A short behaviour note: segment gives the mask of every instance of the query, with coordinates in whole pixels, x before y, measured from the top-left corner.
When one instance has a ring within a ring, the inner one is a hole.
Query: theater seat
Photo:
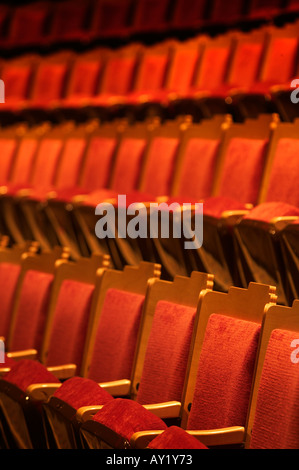
[[[210,448],[227,445],[241,446],[245,440],[247,417],[254,380],[255,366],[258,356],[258,350],[261,334],[261,329],[265,316],[267,308],[275,303],[276,299],[275,288],[270,286],[251,283],[247,289],[230,288],[227,294],[214,291],[207,292],[202,298],[197,333],[184,396],[181,426],[188,434],[196,436],[202,443]],[[131,440],[131,445],[136,448],[145,448],[157,433],[153,432],[135,434]]]
[[[1,288],[1,312],[0,335],[2,340],[7,339],[11,321],[14,302],[21,269],[22,256],[29,251],[33,253],[37,251],[38,248],[36,244],[26,243],[22,245],[16,245],[8,246],[10,240],[6,237],[1,238],[0,251],[0,272],[1,280],[0,284]]]
[[[194,329],[197,322],[197,311],[198,297],[203,289],[210,289],[212,285],[212,276],[194,272],[190,278],[178,276],[173,282],[157,281],[152,287],[147,301],[142,331],[140,336],[129,398],[140,405],[144,405],[149,411],[163,419],[170,418],[178,418],[188,362],[192,351]],[[108,445],[112,446],[116,445],[115,436],[117,429],[113,410],[114,406],[121,410],[125,403],[115,404],[111,403],[111,412],[102,420],[101,407],[82,408],[77,411],[77,419],[81,422],[80,431],[87,446],[94,448],[94,442],[104,441]],[[110,428],[113,436],[113,443],[109,437],[110,432],[105,433],[106,428]],[[137,422],[132,422],[133,426],[138,425],[139,419],[136,415]],[[117,421],[121,423],[121,414]],[[168,329],[169,335],[164,335]],[[134,409],[136,405],[129,405]],[[172,325],[170,331],[168,325]],[[126,435],[126,441],[130,437]],[[92,433],[93,437],[88,438]]]

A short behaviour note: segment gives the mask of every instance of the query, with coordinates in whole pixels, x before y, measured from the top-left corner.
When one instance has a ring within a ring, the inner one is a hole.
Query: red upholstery
[[[13,193],[14,188],[22,187],[30,184],[31,171],[38,146],[38,140],[29,138],[24,138],[21,142],[19,146],[17,154],[13,166],[12,173],[8,187],[9,191]]]
[[[106,295],[97,329],[95,341],[88,377],[99,382],[103,382],[122,379],[130,379],[134,357],[142,310],[144,299],[143,295],[122,291],[115,289],[109,289]]]
[[[297,177],[296,176],[298,172],[299,164],[298,154],[299,150],[299,139],[293,139],[283,138],[278,141],[277,147],[271,167],[266,198],[266,202],[277,201],[282,201],[292,205],[299,205],[299,193]]]
[[[7,336],[9,329],[12,310],[15,298],[15,294],[20,272],[20,265],[9,263],[0,263],[0,290],[1,304],[0,327],[0,336],[8,337]]]
[[[150,194],[154,196],[167,195],[170,193],[170,187],[174,170],[178,146],[180,141],[176,138],[172,138],[156,137],[153,141],[146,159],[145,170],[145,180],[143,183],[143,192]]]
[[[59,365],[67,363],[77,364],[77,370],[80,369],[88,322],[94,287],[93,285],[70,280],[64,280],[61,286],[52,322],[46,365],[51,366]]]
[[[198,368],[195,390],[190,413],[186,429],[210,429],[234,426],[244,426],[246,419],[252,382],[260,330],[260,324],[217,314],[211,314],[207,325]]]
[[[136,6],[136,10],[135,17],[133,23],[133,30],[144,32],[145,31],[158,31],[165,28],[167,22],[168,8],[169,4],[169,0],[140,0]]]
[[[184,430],[176,426],[171,426],[162,433],[152,440],[147,447],[150,449],[208,449],[207,447],[194,437],[189,434]]]
[[[25,359],[16,362],[14,366],[4,376],[4,380],[15,385],[24,391],[32,384],[41,383],[59,383],[59,381],[52,373],[47,370],[47,368],[37,361]]]
[[[94,60],[83,60],[78,59],[75,64],[71,74],[69,85],[66,98],[60,101],[60,105],[67,106],[76,106],[80,105],[80,101],[93,96],[96,92],[101,71],[103,65],[100,57]]]
[[[9,355],[5,354],[4,357],[4,362],[1,366],[1,367],[10,368],[11,368],[15,365],[17,361],[13,358],[7,356]]]
[[[217,140],[191,138],[187,145],[184,153],[182,166],[180,172],[180,180],[177,194],[179,198],[185,197],[186,201],[184,202],[189,202],[187,198],[194,199],[199,199],[207,197],[211,194],[217,154],[220,142]]]
[[[5,86],[5,104],[1,103],[1,107],[8,108],[10,107],[10,104],[17,105],[19,101],[27,98],[29,91],[30,80],[32,73],[32,67],[31,63],[15,65],[8,62],[4,67],[1,72],[1,78],[4,82]]]
[[[259,81],[250,87],[250,92],[266,92],[269,85],[284,84],[294,76],[298,45],[298,38],[294,37],[283,37],[281,38],[274,38],[270,47],[269,53],[266,58],[262,74]]]
[[[195,315],[196,309],[182,305],[174,304],[170,302],[160,301],[157,304],[146,352],[142,375],[136,399],[141,404],[148,404],[175,400],[180,401],[184,382]]]
[[[49,39],[56,42],[79,39],[84,36],[84,31],[86,24],[87,19],[88,21],[89,0],[75,2],[67,0],[60,1],[62,2],[55,3],[54,12],[50,26],[50,35]]]
[[[35,45],[40,43],[45,31],[46,22],[49,12],[49,4],[46,2],[36,2],[32,5],[17,6],[13,9],[13,13],[9,27],[8,39],[10,44],[21,46],[25,44],[30,44]]]
[[[26,274],[23,280],[22,285],[19,304],[15,319],[15,323],[10,344],[10,350],[14,351],[33,348],[40,351],[43,338],[44,330],[48,309],[53,278],[52,274],[29,270]]]
[[[116,140],[111,138],[94,137],[92,138],[87,151],[80,181],[80,186],[76,186],[65,188],[55,189],[56,193],[56,199],[67,201],[71,200],[76,194],[85,194],[91,191],[97,190],[99,188],[105,188],[108,184],[110,174],[112,167],[114,151],[116,146]]]
[[[258,392],[257,405],[252,430],[250,446],[253,449],[261,448],[266,449],[297,449],[299,445],[298,424],[298,402],[299,398],[298,393],[298,364],[292,362],[291,357],[292,350],[291,343],[293,340],[298,338],[298,332],[294,332],[285,330],[274,330],[271,335],[268,345]]]
[[[205,90],[216,90],[224,81],[227,70],[229,56],[231,51],[229,46],[225,47],[218,47],[208,47],[203,51],[203,55],[201,59],[199,70],[195,80],[194,86],[190,90],[190,94],[191,96],[198,91]]]
[[[86,378],[76,376],[63,382],[61,386],[55,391],[53,395],[67,403],[75,409],[78,409],[83,406],[91,406],[102,405],[114,399],[111,395],[102,388],[94,381]]]
[[[260,184],[263,172],[267,141],[259,139],[232,138],[227,150],[224,163],[221,172],[219,188],[217,195],[222,196],[229,197],[243,203],[251,203],[256,204],[260,188]]]
[[[261,40],[261,43],[249,42],[240,43],[237,47],[236,53],[235,53],[230,71],[229,81],[231,86],[236,86],[243,87],[250,86],[256,79],[259,71],[260,63],[264,46],[264,44]]]
[[[174,11],[172,20],[171,22],[174,27],[183,28],[191,28],[195,26],[200,26],[203,22],[206,15],[205,14],[206,0],[189,0],[188,4],[188,8],[186,8],[185,0],[177,0]]]
[[[58,63],[52,63],[45,59],[40,64],[37,70],[34,81],[32,95],[30,98],[30,107],[35,106],[40,107],[47,106],[52,101],[58,100],[63,97],[64,87],[68,69],[68,61],[66,58],[64,62]]]
[[[246,210],[246,205],[234,199],[223,196],[215,196],[206,198],[203,202],[203,212],[204,216],[210,216],[216,218],[220,218],[223,212],[226,211]]]
[[[299,216],[299,208],[286,203],[280,202],[269,202],[260,204],[254,208],[247,214],[243,217],[244,220],[248,219],[266,222],[270,223],[272,219],[276,217],[289,216]]]
[[[13,164],[15,152],[17,146],[17,142],[13,139],[0,139],[1,156],[0,165],[0,185],[6,184],[9,180]]]
[[[62,139],[50,139],[46,138],[42,140],[39,148],[37,157],[33,168],[31,180],[31,184],[33,188],[44,188],[52,185],[54,181],[55,174],[57,167],[63,144]]]
[[[195,75],[196,69],[197,64],[200,57],[199,46],[197,48],[191,47],[179,48],[175,51],[174,56],[171,63],[170,72],[167,83],[169,91],[178,93],[180,95],[184,95],[192,85],[193,80]]]
[[[102,409],[97,412],[93,417],[93,420],[102,424],[111,429],[125,439],[129,440],[135,432],[149,430],[161,430],[166,429],[166,424],[159,418],[144,408],[143,406],[132,400],[116,398],[104,405]]]
[[[124,35],[128,32],[128,27],[130,23],[130,13],[132,6],[132,0],[99,0],[94,5],[92,13],[93,18],[92,31],[92,36],[96,37],[120,37]]]

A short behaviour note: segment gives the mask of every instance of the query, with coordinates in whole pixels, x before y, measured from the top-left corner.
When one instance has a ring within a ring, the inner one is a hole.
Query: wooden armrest
[[[30,188],[26,188],[18,190],[16,196],[20,198],[25,198],[29,196],[30,196],[30,195],[32,191]]]
[[[101,410],[104,405],[98,405],[96,406],[85,406],[78,409],[76,413],[76,417],[77,421],[82,423],[89,420],[100,410]]]
[[[167,402],[159,403],[155,404],[143,405],[146,409],[162,419],[173,418],[177,418],[180,416],[181,406],[181,402],[175,401],[171,401]]]
[[[77,366],[74,364],[64,364],[66,365],[57,366],[53,366],[47,367],[48,371],[52,373],[57,378],[61,380],[67,379],[72,377],[76,374]]]
[[[288,225],[296,220],[298,220],[298,216],[282,216],[280,217],[276,217],[271,220],[271,224],[273,224],[274,225],[276,230],[281,230],[285,228]]]
[[[206,430],[199,431],[197,430],[188,430],[187,432],[191,435],[195,437],[208,447],[217,446],[229,445],[236,444],[240,444],[244,443],[245,437],[245,428],[241,426],[237,426],[233,427],[225,428]]]
[[[249,210],[234,210],[230,211],[226,211],[222,212],[221,216],[221,220],[227,225],[231,225],[230,226],[234,225],[240,220],[241,220],[244,215],[248,214]]]
[[[110,381],[112,382],[99,383],[99,386],[104,389],[109,393],[114,396],[126,396],[130,394],[131,386],[131,382],[130,380],[122,379],[124,380]]]
[[[236,444],[243,444],[245,439],[245,428],[240,426],[226,428],[207,430],[200,431],[192,430],[185,431],[197,439],[202,443],[208,447],[229,445]],[[134,433],[130,440],[130,444],[132,448],[141,449],[145,449],[152,440],[164,432],[164,430],[153,430],[151,431],[143,431]]]
[[[36,360],[38,356],[38,351],[34,349],[27,349],[29,350],[24,350],[9,352],[7,353],[7,357],[11,358],[15,360],[27,359]]]
[[[41,384],[33,384],[28,387],[26,391],[26,392],[33,400],[38,401],[46,402],[50,396],[52,396],[57,389],[62,385],[58,383],[43,383]]]

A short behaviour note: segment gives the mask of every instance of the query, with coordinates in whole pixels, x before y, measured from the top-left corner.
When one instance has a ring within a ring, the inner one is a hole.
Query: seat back
[[[35,70],[39,59],[38,55],[25,55],[19,58],[7,60],[3,65],[1,71],[1,78],[5,84],[5,102],[7,103],[21,101],[27,99],[31,92],[32,82]]]
[[[38,248],[34,245],[30,246],[28,243],[21,245],[14,245],[10,248],[1,239],[0,250],[0,276],[1,280],[0,284],[1,292],[1,304],[0,327],[0,336],[7,339],[11,324],[13,307],[18,283],[21,270],[21,263],[22,257],[29,249],[34,253]]]
[[[49,39],[57,43],[69,40],[80,40],[81,37],[84,37],[84,33],[86,33],[90,18],[91,3],[90,0],[73,2],[68,0],[64,0],[53,5],[51,18],[49,26]]]
[[[211,39],[205,43],[205,45],[193,84],[194,87],[205,90],[214,90],[225,81],[228,70],[229,60],[233,50],[233,36],[228,34]]]
[[[123,271],[107,270],[104,275],[100,287],[100,292],[94,316],[90,322],[82,369],[82,375],[98,382],[105,382],[124,379],[130,380],[134,361],[136,346],[142,320],[145,299],[150,285],[160,277],[160,266],[152,263],[142,262],[139,266],[126,266]]]
[[[246,441],[246,448],[255,449],[259,448],[268,449],[287,449],[298,448],[298,415],[296,411],[298,402],[298,365],[299,303],[296,299],[291,307],[273,305],[268,308],[264,324],[260,347],[259,357],[257,365],[248,421]]]
[[[96,38],[115,37],[121,37],[127,34],[132,23],[132,11],[135,3],[131,0],[100,0],[95,2],[92,13],[92,21],[90,27],[92,36]]]
[[[16,6],[13,10],[9,26],[8,38],[11,43],[17,46],[23,46],[26,44],[37,46],[44,37],[46,27],[46,23],[50,13],[50,4],[46,1],[41,1],[33,4]]]
[[[29,98],[31,103],[46,104],[64,97],[66,85],[72,61],[74,60],[74,54],[70,51],[63,51],[42,57],[38,65],[34,76],[31,93]]]
[[[183,29],[194,28],[202,26],[207,17],[207,7],[209,3],[207,0],[190,0],[188,4],[188,8],[186,8],[186,3],[182,0],[177,0],[175,4],[170,23],[173,28],[178,29]]]
[[[180,276],[176,277],[173,282],[161,281],[154,283],[149,292],[142,329],[138,342],[137,357],[133,374],[131,396],[136,401],[141,404],[157,403],[172,400],[181,401],[184,383],[193,347],[194,333],[197,324],[198,300],[201,291],[205,289],[211,289],[213,285],[213,275],[193,272],[189,278]]]
[[[61,265],[58,270],[52,287],[52,291],[47,318],[43,343],[41,349],[41,362],[48,367],[71,363],[76,365],[78,374],[81,368],[82,358],[88,324],[89,319],[96,303],[95,286],[100,280],[105,268],[109,266],[110,261],[109,257],[95,254],[89,258],[81,258],[75,262],[68,262]]]
[[[168,0],[142,0],[136,3],[134,14],[132,22],[132,28],[134,32],[138,32],[140,33],[164,31],[168,24],[170,16],[171,10],[171,2]]]
[[[284,84],[291,80],[295,75],[297,70],[296,69],[298,49],[298,25],[294,24],[284,28],[270,28],[267,34],[267,44],[264,52],[258,81],[273,84]]]
[[[24,254],[22,258],[21,268],[11,321],[11,324],[7,341],[7,352],[29,349],[35,349],[39,351],[42,344],[43,337],[52,286],[56,269],[57,261],[62,262],[68,258],[69,254],[67,249],[57,247],[50,251],[37,254]]]
[[[262,322],[267,304],[276,302],[276,292],[274,287],[261,284],[250,283],[248,289],[231,287],[227,293],[207,292],[199,299],[201,304],[194,349],[186,387],[184,393],[184,400],[182,420],[182,426],[186,429],[193,429],[204,430],[237,426],[245,426],[246,422],[257,354]]]
[[[123,95],[132,90],[133,83],[135,75],[135,72],[139,58],[140,45],[134,43],[112,51],[110,55],[108,56],[101,80],[99,89],[96,95],[106,94],[119,95]]]

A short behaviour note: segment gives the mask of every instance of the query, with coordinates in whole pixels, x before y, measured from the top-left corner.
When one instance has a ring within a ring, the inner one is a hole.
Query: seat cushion
[[[247,214],[244,216],[244,220],[250,219],[251,220],[255,220],[270,223],[273,218],[280,217],[285,216],[283,217],[292,216],[299,216],[299,206],[298,208],[289,204],[281,202],[266,202],[260,204],[254,208]]]
[[[21,390],[25,391],[30,385],[38,383],[59,383],[59,380],[50,372],[47,369],[44,365],[37,361],[27,359],[23,359],[17,362],[11,368],[9,372],[4,375],[4,380],[18,386]]]

